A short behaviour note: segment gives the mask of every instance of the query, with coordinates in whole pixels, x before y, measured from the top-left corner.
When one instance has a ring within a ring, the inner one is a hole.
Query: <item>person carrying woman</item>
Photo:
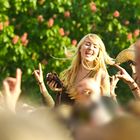
[[[110,86],[109,73],[108,75],[106,64],[112,65],[114,64],[114,60],[107,54],[104,43],[98,35],[89,33],[91,34],[89,34],[85,35],[80,41],[77,46],[77,50],[75,56],[72,61],[72,62],[68,69],[64,70],[60,75],[60,78],[63,83],[66,90],[65,94],[62,92],[57,99],[57,101],[59,97],[59,103],[68,103],[72,104],[75,103],[76,99],[76,88],[81,81],[87,78],[92,78],[97,84],[100,90],[100,92],[99,90],[101,96],[105,95],[106,96],[110,96]],[[35,77],[39,84],[40,90],[43,95],[45,98],[47,104],[51,107],[52,107],[56,104],[52,98],[49,94],[45,86],[42,71],[40,63],[39,65],[39,70],[35,70],[34,73]],[[55,91],[60,91],[63,89],[58,89],[56,84],[55,81],[51,81],[53,82],[48,83],[49,87]],[[89,89],[85,89],[81,92],[86,92],[86,95],[89,96],[92,94]]]

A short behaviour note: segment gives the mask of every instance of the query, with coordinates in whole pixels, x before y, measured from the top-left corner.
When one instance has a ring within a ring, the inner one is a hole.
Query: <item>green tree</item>
[[[14,74],[17,67],[20,67],[23,71],[23,88],[27,94],[28,90],[34,92],[30,93],[30,97],[36,98],[40,95],[35,93],[39,92],[38,88],[32,75],[33,70],[38,67],[38,63],[41,62],[43,66],[44,75],[50,71],[55,71],[58,73],[64,69],[69,65],[70,61],[54,59],[52,56],[58,57],[60,58],[67,57],[64,51],[64,47],[67,47],[71,49],[75,48],[78,41],[86,34],[91,32],[99,35],[103,40],[106,46],[108,52],[114,59],[118,53],[125,48],[129,47],[131,43],[132,43],[139,37],[140,13],[139,9],[140,3],[138,0],[93,0],[54,0],[56,1],[48,0],[0,0],[0,70],[1,74],[0,81],[2,81],[4,77]],[[120,100],[123,102],[127,101],[131,96],[129,88],[123,88],[127,86],[121,82],[118,87],[117,92]],[[110,67],[110,74],[116,73],[116,70]],[[129,66],[126,63],[125,68],[129,70]]]

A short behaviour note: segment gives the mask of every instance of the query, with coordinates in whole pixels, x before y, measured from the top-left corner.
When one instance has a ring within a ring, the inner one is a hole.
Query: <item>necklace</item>
[[[99,59],[95,60],[96,64],[94,67],[90,67],[86,61],[82,60],[82,62],[81,62],[83,67],[86,69],[91,71],[92,70],[97,70],[99,66],[99,62],[98,64],[97,61]]]
[[[86,78],[88,76],[89,76],[92,71],[91,69],[90,71],[79,80],[77,81],[79,82]]]

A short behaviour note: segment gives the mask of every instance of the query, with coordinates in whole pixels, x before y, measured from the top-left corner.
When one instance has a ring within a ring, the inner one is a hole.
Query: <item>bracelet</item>
[[[130,82],[128,84],[130,88],[135,89],[137,85],[138,84],[134,81],[132,82],[128,81]],[[136,84],[136,85],[135,86],[135,84]]]
[[[130,90],[134,91],[139,88],[138,87],[137,85],[136,87],[135,87],[132,89]]]
[[[40,85],[44,82],[38,82],[39,86]]]

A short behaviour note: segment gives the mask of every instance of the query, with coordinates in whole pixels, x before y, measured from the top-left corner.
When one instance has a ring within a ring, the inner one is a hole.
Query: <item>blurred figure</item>
[[[127,105],[125,108],[126,111],[131,114],[135,116],[140,117],[140,101],[135,100],[131,100]]]
[[[89,134],[88,139],[89,140],[94,140],[92,139],[97,140],[139,140],[140,136],[140,119],[136,117],[127,115],[125,116],[124,116],[117,118],[113,120],[108,124],[104,126],[103,127],[96,130],[96,132]]]
[[[95,101],[98,101],[100,99],[101,95],[101,93],[100,88],[98,84],[95,80],[91,78],[86,78],[88,79],[85,79],[80,82],[79,83],[76,88],[76,90],[77,94],[75,98],[75,102],[78,103],[89,104]]]
[[[111,98],[106,96],[102,96],[100,100],[92,102],[90,105],[84,104],[79,104],[75,106],[74,106],[71,119],[71,128],[75,139],[78,140],[84,140],[88,139],[89,134],[91,134],[97,129],[101,127],[106,124],[107,124],[115,117],[120,115],[119,107]]]
[[[0,138],[3,140],[72,140],[70,134],[63,125],[60,124],[53,116],[51,112],[46,109],[42,109],[44,110],[39,110],[35,113],[29,116],[28,114],[28,117],[25,113],[24,116],[22,113],[22,116],[18,114],[14,115],[9,113],[0,113]]]
[[[75,101],[76,102],[74,106],[71,107],[66,105],[62,105],[58,106],[55,110],[59,113],[60,118],[64,121],[73,133],[75,139],[79,139],[79,140],[84,137],[84,134],[86,136],[88,132],[89,132],[97,127],[101,126],[111,121],[114,116],[119,115],[119,107],[117,103],[111,98],[106,96],[101,96],[100,91],[100,89],[96,82],[91,78],[86,78],[88,79],[85,79],[80,82],[79,83],[76,89],[77,89],[77,95]]]

